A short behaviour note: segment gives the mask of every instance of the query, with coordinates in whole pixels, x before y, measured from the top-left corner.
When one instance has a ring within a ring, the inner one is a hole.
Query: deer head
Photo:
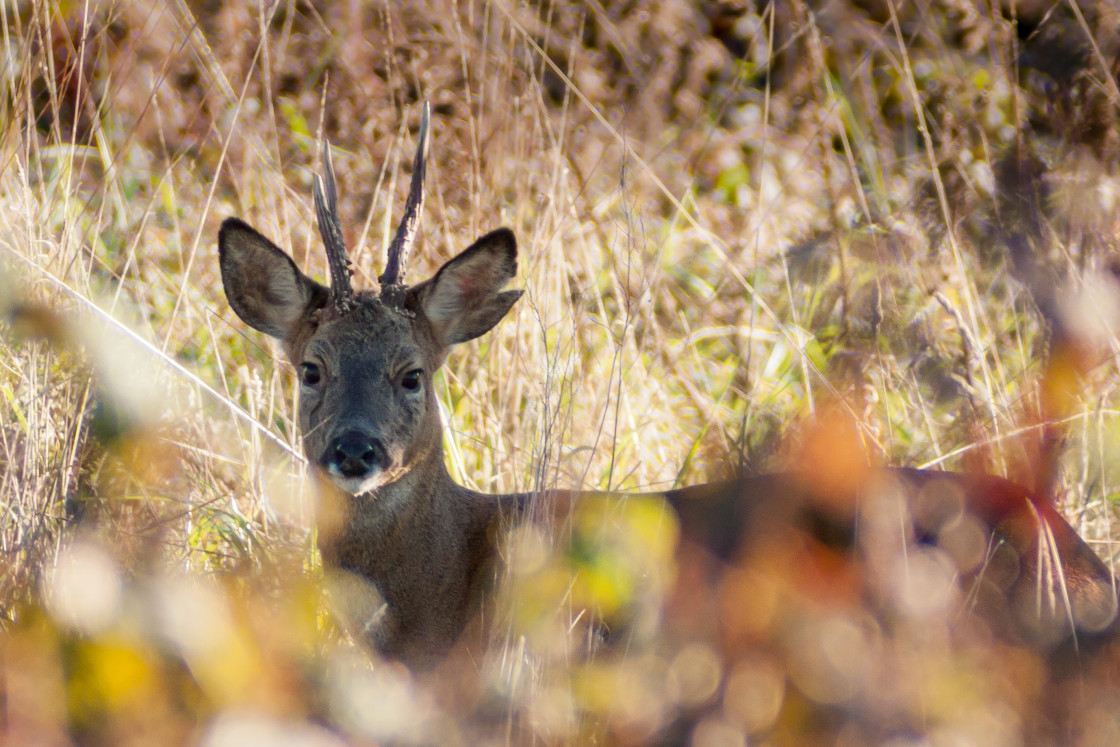
[[[503,228],[489,233],[442,266],[430,279],[410,287],[403,283],[407,260],[415,241],[422,206],[430,108],[425,103],[411,185],[402,220],[389,249],[385,270],[372,289],[352,291],[329,146],[323,144],[323,178],[315,183],[316,212],[330,267],[330,289],[303,274],[288,254],[236,217],[223,221],[219,236],[220,267],[226,296],[237,315],[249,326],[281,340],[290,361],[298,368],[300,384],[299,421],[307,459],[338,488],[351,495],[366,494],[398,480],[423,464],[442,466],[440,426],[431,377],[445,359],[450,346],[483,335],[507,313],[523,292],[501,290],[516,273],[516,243],[512,231]]]

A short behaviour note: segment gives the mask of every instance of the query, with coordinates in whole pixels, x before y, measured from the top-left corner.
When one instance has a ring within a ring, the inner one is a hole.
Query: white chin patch
[[[385,484],[386,476],[384,470],[378,470],[363,477],[348,477],[343,475],[332,465],[328,470],[328,474],[332,482],[342,491],[355,496],[369,492]]]

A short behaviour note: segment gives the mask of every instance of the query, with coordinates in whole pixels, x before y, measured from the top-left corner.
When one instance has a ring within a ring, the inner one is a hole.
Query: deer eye
[[[305,362],[300,365],[300,379],[302,384],[306,386],[315,386],[320,382],[321,378],[319,367],[313,363]]]
[[[402,377],[401,384],[404,388],[410,391],[416,391],[420,389],[423,371],[422,369],[415,369],[408,372]]]

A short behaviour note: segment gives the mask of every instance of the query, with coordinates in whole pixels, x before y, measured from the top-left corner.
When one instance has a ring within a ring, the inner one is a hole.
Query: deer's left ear
[[[432,278],[412,289],[420,308],[432,325],[438,340],[445,346],[470,340],[484,334],[505,316],[522,294],[522,290],[500,291],[516,274],[516,240],[511,230],[502,228],[485,235],[463,252],[446,263]]]

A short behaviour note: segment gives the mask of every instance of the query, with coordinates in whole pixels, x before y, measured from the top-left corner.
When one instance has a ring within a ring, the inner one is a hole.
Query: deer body
[[[444,469],[425,473],[436,480],[403,480],[352,500],[349,517],[335,535],[328,532],[320,542],[325,562],[372,582],[385,602],[368,620],[354,620],[381,654],[423,666],[437,661],[458,639],[464,628],[479,611],[496,575],[496,540],[501,530],[524,520],[534,496],[524,493],[499,495],[476,493],[455,484]],[[929,488],[950,491],[960,514],[974,517],[991,531],[984,540],[993,546],[1003,542],[1020,565],[1017,575],[1001,591],[1001,597],[1018,602],[997,631],[1008,639],[1046,648],[1078,637],[1081,645],[1112,629],[1115,604],[1109,569],[1054,509],[1025,489],[1001,478],[906,469],[887,469],[867,480],[886,480],[908,497]],[[810,539],[837,545],[847,554],[860,554],[859,523],[844,511],[830,508],[837,496],[821,496],[796,473],[744,476],[734,481],[701,485],[651,495],[663,500],[680,523],[681,540],[703,555],[711,569],[705,585],[715,587],[724,568],[746,564],[774,531],[791,528]],[[535,497],[561,518],[585,500],[607,497],[621,501],[650,496],[557,491]],[[936,546],[939,527],[919,520],[906,538],[915,547],[924,544]],[[965,586],[984,574],[985,566],[959,569]],[[1041,592],[1046,596],[1069,594],[1067,600],[1034,605]],[[861,497],[852,495],[840,504],[858,505]],[[1054,561],[1059,569],[1039,568]]]
[[[483,335],[509,311],[522,292],[502,290],[516,273],[516,243],[510,230],[493,231],[444,265],[430,280],[408,287],[401,280],[420,208],[427,137],[426,112],[409,201],[384,273],[375,289],[354,293],[350,288],[329,152],[324,150],[325,190],[316,184],[316,206],[333,276],[330,289],[303,275],[288,255],[243,222],[232,218],[223,223],[219,240],[223,281],[231,306],[246,324],[280,339],[300,378],[299,422],[306,454],[321,484],[326,506],[320,520],[320,540],[325,564],[371,584],[377,595],[354,621],[379,652],[409,662],[437,661],[459,636],[494,577],[495,535],[501,527],[523,520],[533,495],[484,495],[456,485],[445,468],[437,404],[430,380],[451,346]],[[868,482],[891,480],[907,496],[949,485],[959,506],[914,517],[907,542],[936,543],[948,516],[973,516],[990,544],[1011,547],[1021,572],[1003,589],[1009,596],[1051,593],[1060,580],[1070,599],[1052,605],[1056,622],[1040,639],[1045,643],[1113,625],[1115,602],[1110,571],[1047,502],[1001,478],[888,469],[868,476]],[[770,540],[776,527],[794,527],[812,542],[859,546],[859,517],[829,508],[836,502],[820,501],[822,489],[793,475],[767,475],[672,491],[663,495],[679,519],[683,546],[695,548],[716,567],[749,563],[757,547]],[[562,492],[540,497],[561,511],[583,499],[582,494]],[[961,569],[964,578],[980,576],[984,566]],[[1014,635],[1034,636],[1028,625],[1014,625]]]

